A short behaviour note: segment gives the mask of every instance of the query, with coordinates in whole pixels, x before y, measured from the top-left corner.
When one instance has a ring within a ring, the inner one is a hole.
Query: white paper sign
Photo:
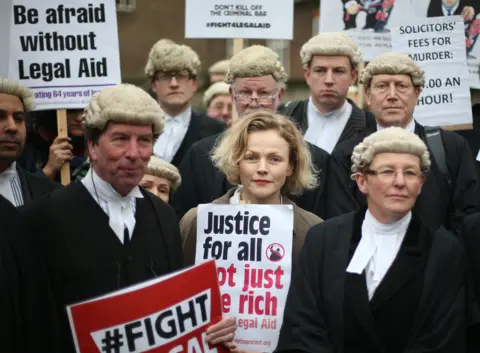
[[[469,75],[466,60],[464,29],[463,19],[459,16],[452,16],[448,17],[425,18],[420,22],[408,23],[392,28],[392,51],[407,53],[425,72],[426,86],[420,96],[419,101],[414,113],[414,117],[420,124],[433,126],[437,124],[441,126],[472,123],[471,99],[469,85]]]
[[[411,7],[411,0],[361,0],[325,1],[320,1],[320,11],[319,32],[338,32],[343,31],[356,41],[362,51],[364,61],[371,61],[376,57],[386,52],[391,51],[391,42],[389,30],[392,26],[403,23],[408,17]]]
[[[92,93],[121,82],[115,0],[71,0],[67,2],[60,0],[1,0],[0,12],[9,14],[10,42],[8,60],[8,77],[20,80],[34,91],[37,109],[54,109],[83,108],[88,102]]]
[[[185,38],[240,38],[263,39],[276,39],[291,40],[293,37],[293,16],[294,4],[293,0],[186,0]]]
[[[222,296],[223,311],[225,315],[236,317],[238,327],[235,337],[236,343],[243,349],[264,352],[273,352],[277,345],[279,332],[283,319],[283,313],[291,278],[293,227],[293,207],[289,205],[220,205],[208,204],[198,206],[197,228],[196,263],[211,259],[216,260],[219,283]]]
[[[480,89],[480,5],[480,1],[476,0],[447,1],[433,0],[415,0],[413,3],[413,15],[423,18],[425,17],[452,16],[462,16],[464,23],[464,43],[466,47],[468,62],[468,66],[470,74],[470,87]]]

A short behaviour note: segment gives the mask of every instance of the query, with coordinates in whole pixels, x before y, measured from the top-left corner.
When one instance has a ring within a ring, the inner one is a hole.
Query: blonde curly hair
[[[317,173],[312,162],[311,155],[307,145],[301,133],[292,121],[287,117],[269,110],[257,110],[245,116],[226,131],[222,137],[217,143],[212,153],[211,158],[215,165],[226,175],[227,179],[231,184],[238,185],[241,183],[239,173],[239,164],[246,152],[248,147],[248,137],[251,132],[273,130],[277,131],[284,140],[289,144],[290,152],[290,156],[289,161],[292,168],[292,173],[288,176],[282,189],[287,194],[292,194],[297,195],[302,194],[304,190],[314,189],[317,185]]]
[[[425,77],[424,70],[419,67],[418,64],[407,55],[402,53],[389,52],[375,58],[374,60],[370,61],[361,74],[360,81],[365,87],[369,88],[374,75],[386,74],[389,75],[406,75],[410,76],[414,87],[419,88],[421,91],[425,85]]]
[[[368,136],[354,148],[351,158],[352,165],[351,169],[353,173],[350,178],[355,179],[356,173],[363,173],[370,164],[377,154],[384,153],[405,153],[414,155],[420,157],[420,168],[423,173],[427,173],[431,166],[430,156],[428,149],[424,142],[416,135],[404,129],[397,127],[389,127],[376,132]]]

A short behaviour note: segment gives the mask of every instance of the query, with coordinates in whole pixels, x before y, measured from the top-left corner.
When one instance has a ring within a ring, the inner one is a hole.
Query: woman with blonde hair
[[[317,182],[316,175],[308,148],[300,132],[288,118],[270,111],[259,110],[247,115],[226,131],[212,152],[212,159],[217,168],[225,174],[228,181],[237,187],[230,190],[223,196],[212,202],[216,204],[238,204],[242,203],[259,204],[286,204],[293,205],[294,221],[293,264],[295,264],[306,234],[310,227],[322,221],[319,217],[298,207],[283,195],[290,194],[301,194],[304,190],[315,188]],[[184,251],[185,265],[191,265],[195,262],[197,208],[193,208],[182,218],[180,225]]]

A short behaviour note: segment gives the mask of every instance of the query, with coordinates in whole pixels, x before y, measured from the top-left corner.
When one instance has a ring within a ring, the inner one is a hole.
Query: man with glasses
[[[154,148],[154,154],[160,158],[174,165],[178,166],[192,144],[208,136],[221,132],[226,128],[224,123],[201,114],[193,112],[191,108],[191,100],[198,87],[198,79],[201,63],[196,52],[186,45],[179,45],[168,39],[162,39],[155,44],[150,51],[145,70],[146,74],[151,81],[151,87],[156,96],[158,102],[165,114],[165,131],[156,142]]]
[[[229,126],[231,125],[232,109],[232,98],[229,91],[230,87],[227,83],[223,82],[216,82],[209,87],[204,93],[203,102],[207,110],[207,114],[211,117],[222,121]]]
[[[376,125],[373,116],[356,106],[354,102],[347,98],[349,87],[356,82],[358,74],[358,66],[362,59],[361,51],[357,44],[347,35],[343,33],[322,33],[310,39],[303,45],[300,54],[304,70],[305,79],[310,88],[311,93],[309,99],[300,101],[290,101],[278,109],[293,117],[299,124],[305,135],[307,141],[331,153],[338,143],[345,141],[358,133],[363,132],[366,128]]]
[[[283,96],[287,79],[287,75],[276,53],[264,46],[256,45],[244,49],[232,57],[230,61],[230,67],[225,79],[230,86],[230,93],[238,115],[233,118],[233,123],[249,112],[259,109],[277,110]],[[215,167],[210,159],[210,154],[218,137],[216,134],[198,142],[192,146],[179,167],[183,182],[175,194],[171,203],[180,219],[189,210],[201,204],[210,202],[224,195],[232,186],[227,181],[224,175]],[[309,145],[313,161],[317,169],[321,172],[319,176],[319,186],[316,190],[304,193],[302,196],[292,197],[299,207],[323,217],[324,211],[324,199],[322,195],[325,188],[328,153],[313,145]]]
[[[378,57],[369,63],[362,74],[361,79],[365,86],[367,102],[377,121],[376,131],[393,126],[400,127],[419,136],[428,146],[432,161],[432,167],[426,178],[415,207],[424,220],[434,227],[444,226],[451,231],[458,233],[461,227],[462,219],[465,215],[473,213],[477,210],[479,198],[477,192],[478,182],[471,151],[465,139],[453,132],[440,129],[436,132],[428,133],[430,128],[418,124],[413,117],[415,107],[425,83],[424,72],[413,60],[406,55],[397,53],[388,53]],[[328,181],[333,196],[328,198],[330,216],[335,216],[352,211],[367,204],[365,198],[351,178],[351,157],[353,149],[364,137],[356,136],[338,146],[330,158]],[[442,168],[442,155],[447,169]],[[385,178],[392,177],[382,173],[379,177]]]

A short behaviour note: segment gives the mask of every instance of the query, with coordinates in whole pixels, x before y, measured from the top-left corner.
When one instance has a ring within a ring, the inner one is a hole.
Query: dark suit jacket
[[[62,185],[46,177],[41,171],[34,173],[27,171],[17,164],[17,172],[19,177],[22,190],[22,194],[25,206],[32,202],[44,195],[54,190],[62,187]]]
[[[221,132],[226,129],[226,125],[222,122],[218,120],[212,118],[200,113],[192,112],[191,117],[190,123],[186,134],[182,142],[171,163],[178,167],[182,161],[185,155],[190,148],[194,143],[207,137]]]
[[[312,227],[308,234],[290,284],[276,353],[388,353],[394,352],[411,353],[425,352],[438,353],[465,352],[465,290],[464,286],[466,262],[463,246],[454,235],[442,228],[435,231],[414,214],[398,254],[376,291],[371,301],[365,298],[366,292],[364,275],[351,275],[357,278],[354,282],[346,270],[348,266],[351,246],[355,246],[362,225],[364,209],[328,220]],[[359,330],[365,333],[363,338],[372,344],[366,347],[361,343],[352,347],[346,340],[352,337],[347,328],[354,320],[359,323]],[[413,293],[416,303],[411,302],[409,293]],[[420,279],[421,287],[413,288]],[[395,329],[401,330],[396,336]]]
[[[367,129],[376,127],[376,122],[373,114],[367,111],[361,110],[353,101],[349,100],[348,101],[352,106],[352,113],[339,138],[336,145],[341,143],[362,132]],[[278,111],[281,113],[285,113],[291,110],[290,105],[294,105],[294,109],[290,115],[292,120],[294,120],[304,135],[308,128],[308,99],[301,101],[291,101],[279,107]]]

